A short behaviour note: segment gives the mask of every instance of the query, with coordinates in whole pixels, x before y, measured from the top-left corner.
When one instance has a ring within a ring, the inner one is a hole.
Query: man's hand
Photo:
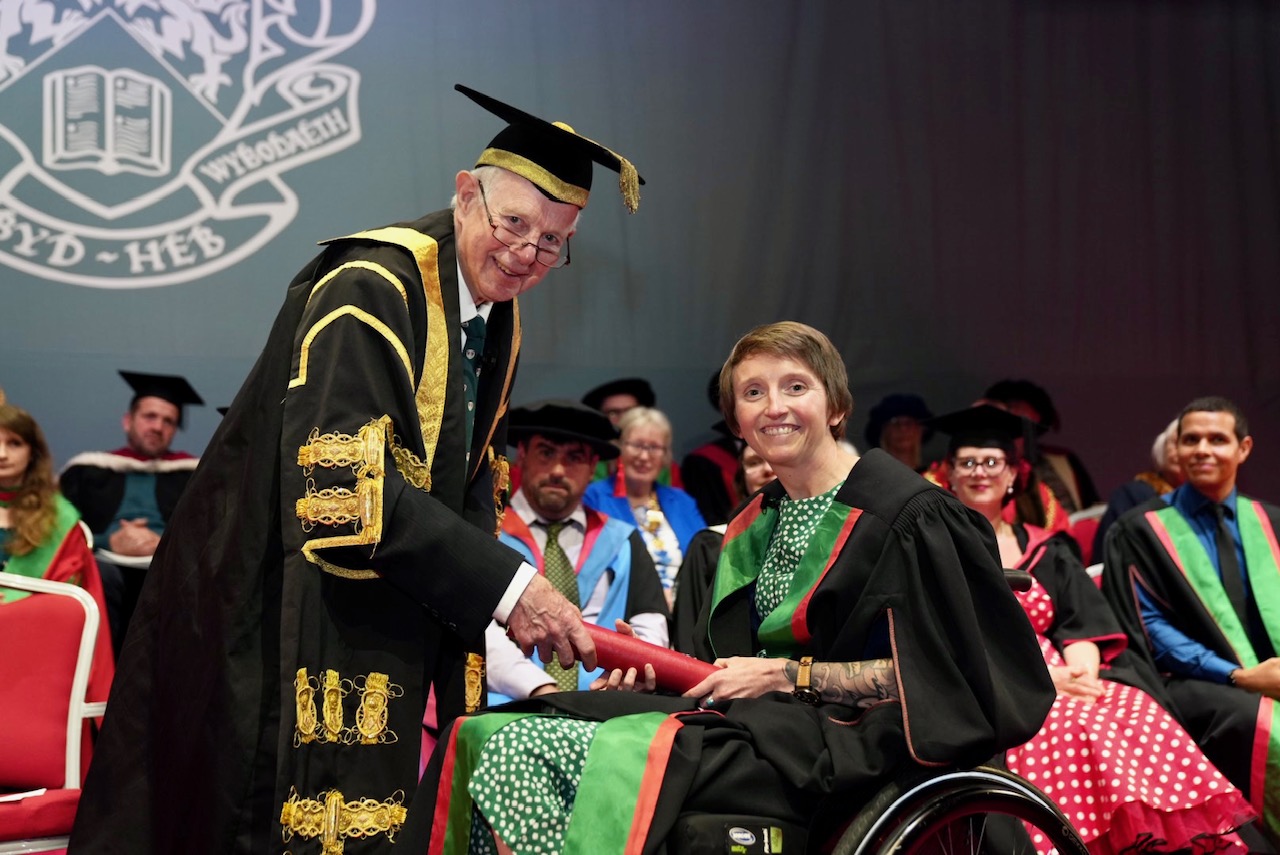
[[[1280,699],[1280,658],[1273,657],[1249,668],[1240,668],[1234,671],[1235,685],[1239,688],[1258,693],[1273,699]]]
[[[109,536],[109,547],[112,551],[122,555],[131,556],[150,556],[154,554],[160,539],[160,535],[149,529],[144,518],[129,520],[122,520],[119,528]]]
[[[549,662],[554,654],[563,667],[569,667],[575,660],[580,661],[586,670],[593,670],[596,666],[595,646],[583,624],[580,612],[541,575],[533,577],[508,617],[508,634],[528,656],[535,648],[542,662]]]

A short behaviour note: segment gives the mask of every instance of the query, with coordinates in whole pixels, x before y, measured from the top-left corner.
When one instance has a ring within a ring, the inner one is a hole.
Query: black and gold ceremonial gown
[[[378,229],[331,242],[295,279],[259,360],[214,437],[160,545],[126,643],[71,843],[74,853],[363,853],[387,850],[411,805],[418,776],[422,721],[429,688],[434,687],[441,722],[477,705],[484,689],[479,658],[485,626],[521,560],[497,540],[496,492],[504,486],[505,418],[521,334],[516,303],[496,304],[489,318],[472,447],[467,448],[453,215],[443,210],[414,223]]]

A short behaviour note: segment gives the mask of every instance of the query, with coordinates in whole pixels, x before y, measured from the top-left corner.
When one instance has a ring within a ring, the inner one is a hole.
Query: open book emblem
[[[289,170],[351,147],[362,137],[357,102],[359,73],[333,59],[362,38],[372,24],[375,0],[314,0],[304,5],[291,0],[80,0],[73,4],[49,0],[2,0],[0,16],[0,263],[43,278],[94,287],[131,288],[174,284],[196,279],[244,260],[281,231],[297,214],[297,198],[282,179]]]

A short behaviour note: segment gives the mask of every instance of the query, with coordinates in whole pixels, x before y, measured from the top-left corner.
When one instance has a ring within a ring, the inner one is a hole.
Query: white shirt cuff
[[[526,562],[522,562],[507,589],[493,613],[492,617],[500,623],[505,625],[510,614],[533,577],[537,575],[537,569]]]

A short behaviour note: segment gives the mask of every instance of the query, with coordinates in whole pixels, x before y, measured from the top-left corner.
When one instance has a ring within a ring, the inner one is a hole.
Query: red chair
[[[86,720],[103,716],[106,704],[85,702],[100,618],[94,600],[85,590],[75,585],[0,572],[0,586],[31,592],[32,596],[0,606],[0,726],[0,853],[60,852],[67,846],[82,783],[82,757]]]

